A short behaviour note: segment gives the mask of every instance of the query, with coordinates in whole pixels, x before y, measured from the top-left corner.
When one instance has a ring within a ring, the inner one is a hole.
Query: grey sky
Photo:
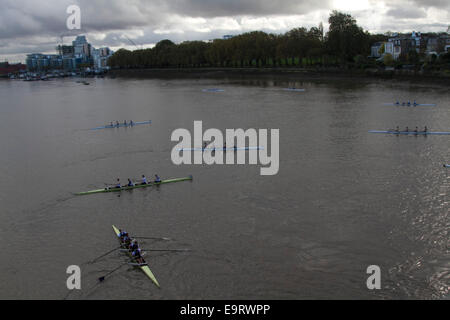
[[[7,59],[12,62],[23,61],[26,54],[34,52],[54,52],[63,34],[65,43],[71,42],[75,33],[66,29],[66,8],[73,3],[81,8],[82,30],[77,32],[87,35],[89,41],[95,46],[109,46],[115,49],[122,47],[134,48],[126,37],[130,38],[140,46],[149,47],[161,40],[167,38],[177,42],[188,40],[205,40],[220,37],[226,34],[237,34],[254,30],[262,30],[268,32],[281,33],[300,26],[311,27],[323,22],[326,29],[329,12],[334,9],[352,14],[363,28],[373,32],[398,31],[402,32],[419,31],[445,31],[450,21],[450,0],[402,0],[393,2],[388,0],[377,1],[369,0],[168,0],[0,0],[0,61]]]

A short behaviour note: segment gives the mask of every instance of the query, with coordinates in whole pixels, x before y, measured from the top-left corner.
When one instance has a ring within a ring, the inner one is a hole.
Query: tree
[[[338,56],[342,62],[352,61],[355,56],[359,54],[367,55],[370,51],[369,38],[369,34],[363,31],[363,29],[356,24],[356,20],[351,15],[342,13],[334,10],[329,17],[329,22],[330,26],[326,41],[327,48],[330,54]]]

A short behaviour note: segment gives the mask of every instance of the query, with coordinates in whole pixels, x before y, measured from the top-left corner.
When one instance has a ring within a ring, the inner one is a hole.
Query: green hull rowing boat
[[[151,279],[157,287],[161,287],[160,286],[156,278],[150,269],[148,265],[139,265],[141,266],[137,266],[147,275],[147,277]],[[118,238],[120,234],[120,233],[119,229],[117,227],[113,226],[113,229]],[[124,249],[125,248],[122,242],[121,245]],[[130,253],[128,251],[128,255],[131,257],[132,257]],[[120,242],[120,239],[119,240]]]
[[[111,188],[112,187],[107,188],[94,190],[85,192],[77,193],[76,195],[80,196],[96,194],[103,193],[118,192],[130,190],[146,188],[159,185],[178,182],[188,181],[193,180],[193,175],[188,177],[175,179],[163,180],[159,183],[151,183],[144,185],[137,185],[133,187]]]

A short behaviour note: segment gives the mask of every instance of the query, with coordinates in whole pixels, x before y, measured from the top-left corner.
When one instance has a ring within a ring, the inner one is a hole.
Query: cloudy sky
[[[140,47],[151,47],[160,40],[169,39],[175,42],[190,40],[205,40],[219,38],[227,34],[237,34],[249,31],[258,30],[275,33],[282,33],[299,26],[311,27],[323,22],[326,30],[328,26],[327,20],[330,12],[335,9],[352,14],[363,28],[370,31],[383,33],[387,31],[409,32],[413,30],[438,32],[445,31],[450,23],[450,0],[344,0],[159,0],[0,0],[0,61],[7,60],[14,62],[24,61],[26,54],[34,52],[55,53],[55,47],[61,43],[61,35],[66,45],[72,40],[76,34],[85,34],[95,47],[108,46],[116,50],[122,47],[129,49],[137,48],[127,39],[133,40]],[[66,21],[69,16],[66,12],[68,5],[78,5],[81,10],[81,30],[67,30]]]

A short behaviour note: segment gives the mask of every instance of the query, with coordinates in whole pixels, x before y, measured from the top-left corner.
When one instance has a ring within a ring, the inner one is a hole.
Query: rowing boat
[[[225,92],[225,90],[221,89],[214,88],[212,89],[204,89],[201,91],[206,92]]]
[[[450,164],[444,164],[444,167],[449,168],[450,168]]]
[[[284,91],[288,91],[299,92],[305,92],[305,89],[291,88],[283,88]]]
[[[436,104],[416,104],[418,103],[414,104],[414,103],[409,104],[405,104],[401,103],[402,104],[390,103],[386,103],[383,105],[390,106],[406,106],[410,107],[413,106],[411,107],[420,106],[436,106]]]
[[[231,147],[233,148],[190,148],[178,149],[178,151],[243,151],[260,150],[264,150],[264,148],[262,147],[247,147],[235,148]]]
[[[151,183],[144,185],[137,185],[133,187],[129,187],[115,188],[110,188],[112,187],[101,189],[93,190],[85,192],[77,193],[76,195],[80,196],[96,194],[102,193],[119,192],[129,190],[146,188],[154,186],[158,186],[162,184],[166,184],[171,183],[193,180],[193,176],[189,176],[189,177],[174,179],[164,180],[159,183]]]
[[[421,131],[417,132],[413,131],[399,131],[401,132],[393,131],[381,131],[371,130],[373,131],[369,131],[369,133],[382,134],[387,134],[406,135],[450,135],[450,132],[427,132]]]
[[[91,129],[92,130],[112,129],[117,128],[128,127],[132,127],[142,125],[147,125],[152,123],[152,121],[145,121],[141,122],[133,122],[132,126],[131,124],[124,125],[126,124],[122,123],[118,125],[117,124],[112,126],[110,125],[99,127]]]
[[[158,287],[160,287],[159,283],[147,264],[143,265],[135,265],[138,267],[155,283]],[[120,233],[119,229],[114,226],[112,226],[114,231],[117,236],[118,238],[120,234]],[[121,246],[125,249],[127,249],[120,240],[120,237],[119,239]],[[131,258],[132,257],[130,252],[128,252],[128,254]]]

